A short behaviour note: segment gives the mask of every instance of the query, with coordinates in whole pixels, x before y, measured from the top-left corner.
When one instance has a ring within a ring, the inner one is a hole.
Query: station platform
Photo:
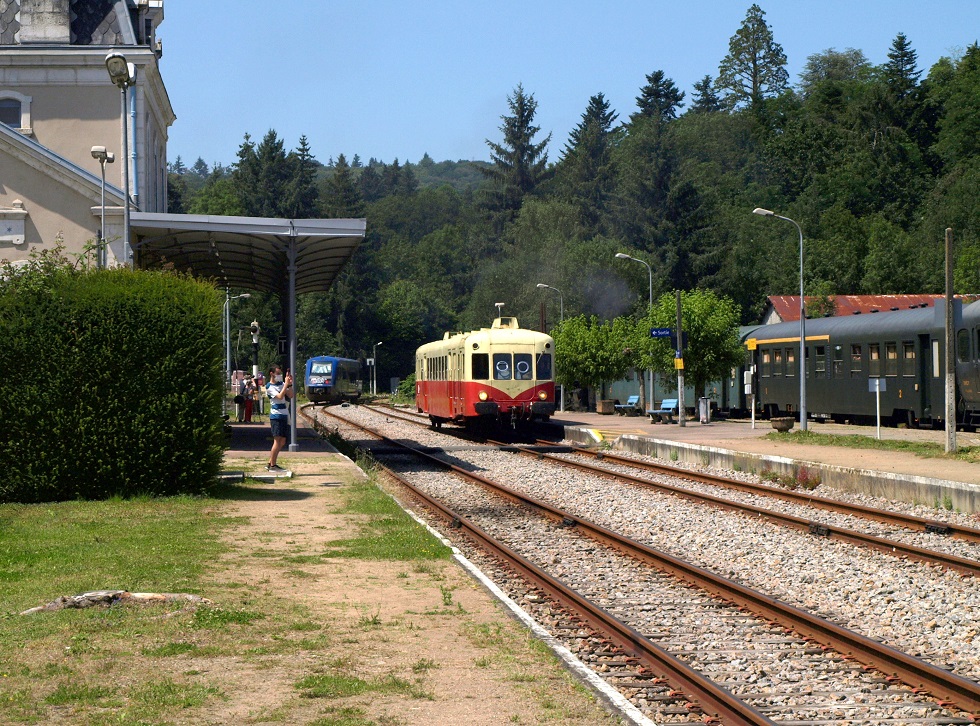
[[[757,419],[754,428],[750,420],[717,420],[703,425],[696,419],[686,421],[686,425],[654,423],[646,416],[602,415],[590,412],[558,412],[550,421],[565,428],[566,437],[584,444],[609,446],[671,459],[746,471],[774,470],[778,473],[792,473],[804,466],[819,474],[823,482],[836,488],[927,505],[939,504],[964,512],[980,512],[980,464],[950,457],[924,457],[911,452],[882,449],[802,444],[767,436],[774,432],[769,421]],[[941,430],[883,427],[880,438],[901,441],[927,441],[944,447],[946,434]],[[876,437],[876,427],[812,422],[808,422],[810,432],[844,436]],[[980,434],[957,432],[957,448],[980,446]]]

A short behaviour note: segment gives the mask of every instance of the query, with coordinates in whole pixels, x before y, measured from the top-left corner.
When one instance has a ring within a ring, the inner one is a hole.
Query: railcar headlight
[[[486,391],[481,390],[478,395],[478,397],[481,401],[485,401],[488,399],[488,395]]]
[[[540,390],[538,394],[538,398],[542,401],[546,400],[547,398],[547,394],[544,390]]]

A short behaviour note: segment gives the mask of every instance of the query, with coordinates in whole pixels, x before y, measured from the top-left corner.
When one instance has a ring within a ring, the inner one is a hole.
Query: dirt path
[[[493,600],[452,561],[399,562],[320,558],[328,541],[357,535],[359,516],[334,513],[344,502],[345,488],[360,472],[339,454],[282,458],[297,476],[261,486],[257,499],[232,501],[221,507],[221,515],[238,518],[241,523],[225,532],[231,550],[216,567],[216,586],[238,587],[280,599],[281,610],[301,617],[317,640],[316,646],[268,657],[198,658],[190,666],[220,676],[228,700],[213,703],[207,716],[210,723],[261,723],[386,724],[617,723]],[[366,692],[339,697],[305,697],[297,685],[305,677],[331,684],[363,682],[372,685]],[[256,458],[226,461],[226,468],[258,469]]]

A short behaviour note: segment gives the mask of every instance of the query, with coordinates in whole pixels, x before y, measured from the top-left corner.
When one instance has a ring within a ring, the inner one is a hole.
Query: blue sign
[[[668,328],[651,328],[650,333],[651,337],[656,338],[667,338],[672,337],[673,333],[672,329]]]

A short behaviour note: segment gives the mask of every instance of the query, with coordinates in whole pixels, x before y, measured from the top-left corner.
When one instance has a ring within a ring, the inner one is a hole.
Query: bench
[[[678,414],[678,399],[662,399],[660,408],[655,410],[648,410],[647,413],[650,417],[651,423],[673,423],[672,416]]]
[[[640,411],[638,407],[639,401],[639,395],[634,395],[629,397],[628,398],[626,404],[617,404],[614,406],[616,413],[629,416],[639,415]]]

